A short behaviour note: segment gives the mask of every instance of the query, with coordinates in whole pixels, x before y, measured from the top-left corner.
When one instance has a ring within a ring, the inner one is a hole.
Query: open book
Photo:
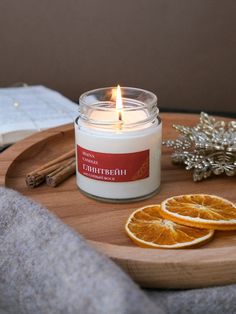
[[[22,139],[38,131],[72,122],[78,114],[78,105],[68,99],[57,92],[42,86],[26,86],[28,87],[0,88],[0,147],[4,145],[13,143]]]

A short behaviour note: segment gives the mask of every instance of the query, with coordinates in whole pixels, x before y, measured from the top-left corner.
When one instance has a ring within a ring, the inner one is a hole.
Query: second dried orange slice
[[[205,243],[213,236],[214,232],[213,230],[207,230],[195,228],[184,226],[163,218],[160,213],[160,205],[150,205],[138,209],[131,214],[126,224],[125,228],[128,235],[136,244],[142,247],[157,248],[165,248],[174,249],[188,247]]]
[[[166,199],[161,205],[161,215],[166,218],[178,223],[193,227],[220,230],[236,230],[236,205],[229,201],[220,197],[214,195],[198,194],[192,194],[188,195],[184,195],[176,196]]]

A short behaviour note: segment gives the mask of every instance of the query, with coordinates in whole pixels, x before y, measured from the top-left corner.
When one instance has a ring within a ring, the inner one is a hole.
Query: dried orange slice
[[[205,243],[213,236],[214,232],[215,231],[211,230],[199,229],[181,225],[166,219],[162,218],[160,211],[160,205],[150,205],[138,209],[131,214],[127,221],[125,228],[128,235],[136,244],[142,247],[155,248],[163,248],[174,249],[187,247]]]
[[[161,205],[161,215],[167,219],[170,219],[175,222],[189,226],[200,228],[212,229],[219,230],[236,230],[236,206],[231,202],[218,196],[202,194],[192,194],[188,195],[184,195],[176,196],[166,199]]]

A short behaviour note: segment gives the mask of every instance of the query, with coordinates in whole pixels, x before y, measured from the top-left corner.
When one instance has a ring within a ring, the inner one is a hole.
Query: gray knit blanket
[[[236,313],[236,285],[214,288],[177,291],[142,290],[117,266],[110,260],[90,247],[83,238],[63,223],[45,208],[14,191],[0,187],[0,314],[76,314],[148,314],[177,313],[181,314],[202,313],[213,314],[223,313],[232,314]]]

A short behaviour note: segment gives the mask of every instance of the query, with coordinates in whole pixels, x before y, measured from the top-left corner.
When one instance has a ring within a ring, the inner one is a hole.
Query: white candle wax
[[[122,111],[122,123],[125,124],[135,123],[138,121],[139,121],[143,120],[147,118],[147,112],[143,111],[145,110],[134,111],[130,110],[131,111]],[[91,112],[90,119],[98,121],[112,121],[117,120],[117,124],[118,126],[119,122],[117,118],[117,113],[114,109],[113,111],[104,112],[100,111]],[[133,126],[131,129],[132,132],[134,129],[139,130],[140,128],[140,126]],[[114,128],[109,131],[111,132],[115,130],[115,128]],[[147,127],[147,126],[148,125],[144,126]],[[124,131],[127,132],[127,130]]]

